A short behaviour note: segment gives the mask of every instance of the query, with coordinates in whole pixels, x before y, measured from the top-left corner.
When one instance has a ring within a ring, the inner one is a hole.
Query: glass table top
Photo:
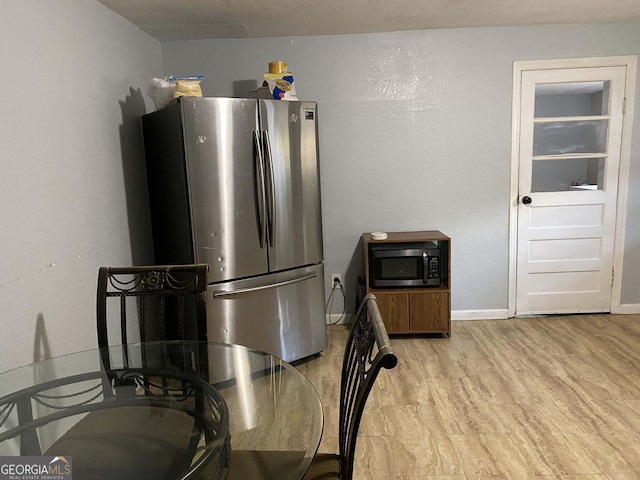
[[[72,467],[74,480],[85,478],[178,478],[241,478],[249,474],[254,478],[289,480],[302,478],[317,450],[323,430],[322,405],[313,385],[295,368],[273,356],[238,345],[178,341],[141,343],[78,352],[0,373],[0,456],[47,456],[63,458]]]

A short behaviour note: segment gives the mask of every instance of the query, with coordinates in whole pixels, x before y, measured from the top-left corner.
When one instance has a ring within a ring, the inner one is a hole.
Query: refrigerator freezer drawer
[[[320,352],[327,346],[324,298],[324,278],[323,265],[320,264],[243,280],[211,285],[207,288],[207,340],[210,341],[242,345],[275,355],[288,362],[300,359]]]

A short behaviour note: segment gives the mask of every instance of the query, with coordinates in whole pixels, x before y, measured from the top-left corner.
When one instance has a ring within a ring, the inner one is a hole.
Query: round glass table
[[[304,476],[319,445],[323,427],[322,405],[313,385],[295,368],[273,356],[241,346],[199,342],[172,341],[131,344],[92,350],[57,357],[0,374],[0,469],[13,468],[13,473],[42,464],[74,479],[260,479],[297,480]]]

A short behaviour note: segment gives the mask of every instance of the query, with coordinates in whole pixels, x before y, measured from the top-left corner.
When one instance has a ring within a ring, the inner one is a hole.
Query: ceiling
[[[248,0],[99,0],[105,5],[159,40],[182,40],[342,34],[384,32],[446,28],[492,26],[516,26],[545,24],[604,22],[640,20],[640,0],[522,0]]]

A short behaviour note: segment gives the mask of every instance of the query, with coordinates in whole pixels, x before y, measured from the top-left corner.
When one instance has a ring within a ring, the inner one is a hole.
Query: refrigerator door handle
[[[316,272],[312,272],[312,273],[296,278],[280,282],[260,286],[234,290],[230,291],[217,292],[213,294],[213,298],[222,298],[242,294],[282,287],[282,286],[289,285],[305,281],[316,277]]]
[[[261,249],[265,247],[267,232],[267,227],[265,207],[266,203],[264,163],[259,132],[253,130],[254,142],[254,150],[256,177],[255,181],[256,183],[255,187],[258,200],[257,203],[257,214],[259,233],[259,244]]]
[[[268,218],[269,226],[268,230],[269,240],[269,244],[272,248],[275,244],[276,238],[276,218],[275,195],[274,172],[273,160],[268,131],[264,129],[263,133],[264,145],[264,150],[266,161],[267,170],[268,192],[269,197],[268,202]]]

